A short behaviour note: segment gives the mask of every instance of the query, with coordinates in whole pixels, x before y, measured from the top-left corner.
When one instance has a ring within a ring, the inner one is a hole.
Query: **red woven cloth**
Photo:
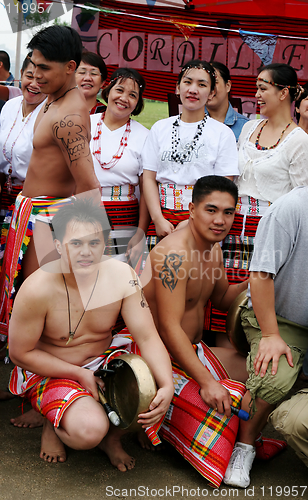
[[[159,435],[173,445],[182,456],[203,476],[215,487],[219,487],[224,476],[236,439],[239,422],[238,417],[234,416],[228,418],[208,406],[202,399],[199,393],[200,386],[186,374],[177,364],[172,362],[175,391],[173,399],[160,430]],[[199,360],[206,366],[216,380],[229,390],[233,401],[233,406],[240,407],[241,400],[246,390],[244,384],[228,379],[228,375],[219,361],[209,348],[202,342],[195,347]]]

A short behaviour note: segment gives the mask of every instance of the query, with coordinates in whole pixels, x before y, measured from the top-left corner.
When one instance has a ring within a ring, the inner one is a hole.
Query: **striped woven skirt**
[[[15,204],[15,202],[17,195],[21,192],[23,188],[23,187],[22,183],[17,185],[13,184],[10,192],[8,192],[7,187],[7,182],[5,182],[1,192],[0,218],[0,225],[2,225],[6,215],[8,211],[12,211]]]
[[[34,230],[35,222],[38,217],[49,220],[53,217],[54,213],[58,210],[71,199],[61,199],[44,196],[31,199],[23,196],[20,192],[17,197],[13,211],[8,212],[2,226],[0,248],[0,264],[1,268],[0,281],[0,340],[4,340],[8,333],[8,329],[9,319],[16,290],[20,283],[20,273],[22,261],[27,249]]]

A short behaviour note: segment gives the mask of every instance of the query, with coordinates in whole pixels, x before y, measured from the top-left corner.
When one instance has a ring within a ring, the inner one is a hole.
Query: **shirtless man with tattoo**
[[[58,210],[52,221],[56,249],[61,258],[47,264],[33,273],[25,280],[16,296],[10,323],[10,357],[17,366],[13,370],[9,386],[11,392],[28,397],[33,407],[45,415],[40,457],[48,462],[66,461],[65,445],[78,450],[89,449],[97,446],[109,456],[111,463],[121,471],[134,468],[134,459],[123,450],[120,439],[123,432],[111,425],[99,401],[97,384],[103,387],[103,381],[92,374],[110,354],[109,348],[122,347],[134,353],[134,343],[129,335],[122,333],[112,336],[112,330],[120,311],[144,358],[149,364],[157,383],[158,390],[149,407],[149,411],[139,415],[139,421],[145,429],[157,422],[167,410],[174,392],[170,359],[157,331],[137,277],[133,269],[128,265],[103,255],[107,217],[104,210],[94,204],[88,199],[75,199]]]
[[[40,31],[29,41],[28,48],[33,51],[31,58],[33,65],[33,73],[37,83],[43,93],[47,94],[47,100],[38,116],[34,127],[33,150],[22,192],[17,198],[12,219],[22,222],[13,229],[11,224],[8,240],[12,241],[6,248],[1,284],[0,315],[0,337],[4,340],[7,335],[9,316],[15,291],[22,281],[43,263],[53,258],[54,247],[48,226],[42,219],[49,223],[53,212],[48,209],[60,199],[66,199],[72,195],[95,191],[98,203],[100,203],[100,184],[96,177],[89,147],[90,136],[90,121],[86,101],[76,85],[75,72],[80,63],[82,51],[82,42],[77,32],[73,28],[54,25]],[[35,427],[41,424],[41,420],[33,411],[11,420],[12,424],[19,427]],[[21,270],[18,262],[11,265],[13,252],[16,248],[16,242],[22,242],[21,248],[16,250],[22,259]]]
[[[82,42],[77,32],[73,28],[54,25],[38,32],[28,44],[28,48],[33,51],[31,61],[34,67],[33,75],[41,91],[47,95],[47,101],[38,116],[34,128],[33,149],[22,193],[27,198],[46,196],[54,198],[66,198],[74,194],[86,193],[91,190],[97,189],[97,199],[99,204],[100,196],[100,184],[95,175],[92,158],[89,147],[89,142],[91,137],[89,113],[83,96],[77,87],[75,76],[75,72],[80,63],[82,50]],[[40,244],[31,243],[25,257],[23,268],[24,278],[38,268],[36,255],[40,251],[39,246],[45,239],[40,237]]]
[[[152,250],[148,259],[142,279],[144,286],[145,294],[159,332],[170,354],[186,373],[199,384],[201,397],[212,408],[217,408],[220,413],[225,413],[229,418],[231,399],[229,391],[219,384],[198,358],[192,344],[198,344],[203,338],[204,308],[209,299],[217,309],[227,310],[238,294],[247,288],[247,281],[237,285],[229,285],[224,269],[222,253],[219,243],[228,233],[233,222],[237,200],[237,187],[231,180],[218,176],[206,176],[198,180],[194,187],[192,201],[189,206],[190,217],[187,225],[164,238]],[[231,378],[244,382],[247,377],[244,358],[232,348],[215,347],[211,349],[225,368]],[[149,282],[148,272],[151,265],[152,278]]]

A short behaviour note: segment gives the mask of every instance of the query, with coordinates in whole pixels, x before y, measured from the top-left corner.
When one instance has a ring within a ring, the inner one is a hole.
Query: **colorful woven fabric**
[[[131,226],[138,227],[139,211],[138,199],[134,199],[130,201],[111,201],[109,202],[105,201],[101,204],[105,209],[109,217],[112,224],[112,229],[116,226]]]
[[[23,186],[22,184],[16,185],[12,184],[11,192],[9,193],[7,189],[7,182],[5,182],[1,192],[0,216],[0,220],[1,226],[3,222],[7,212],[9,211],[13,211],[14,206],[17,195],[22,191]]]
[[[287,447],[287,443],[281,440],[263,437],[260,433],[260,436],[256,439],[255,443],[256,453],[256,458],[262,460],[268,460],[272,458],[283,451]]]
[[[175,227],[181,222],[189,218],[189,211],[185,210],[173,210],[162,207],[162,214],[165,219],[172,223]],[[160,241],[156,234],[155,227],[154,223],[151,220],[147,233],[147,244],[149,251]]]
[[[175,387],[175,394],[160,430],[160,435],[176,448],[179,453],[202,475],[215,487],[219,487],[224,476],[236,439],[239,424],[239,420],[235,415],[228,418],[208,406],[202,399],[199,393],[200,386],[186,374],[177,364],[173,361],[173,379]],[[228,375],[216,357],[205,344],[201,343],[195,346],[199,358],[217,380],[230,391],[233,402],[233,406],[240,407],[240,403],[245,391],[245,384],[228,379]]]
[[[21,268],[21,263],[32,237],[36,218],[38,217],[50,219],[59,208],[70,199],[60,199],[43,196],[31,199],[18,194],[15,204],[13,212],[8,212],[2,227],[1,236],[0,259],[1,272],[0,279],[0,334],[7,336],[9,319],[11,313],[14,296],[19,283],[19,275]]]
[[[16,395],[25,397],[30,401],[33,408],[49,420],[56,428],[59,427],[62,416],[67,409],[73,402],[82,397],[88,396],[92,397],[90,393],[83,388],[78,382],[67,379],[58,379],[47,377],[43,377],[32,373],[15,366],[11,374],[9,385],[10,392]],[[107,350],[100,356],[83,367],[93,371],[97,370],[99,366],[106,367],[111,360],[124,353],[131,353],[140,355],[140,351],[137,345],[134,341],[127,328],[126,328],[113,337],[111,344]],[[146,430],[148,436],[154,446],[161,442],[157,433],[164,417],[158,423]]]

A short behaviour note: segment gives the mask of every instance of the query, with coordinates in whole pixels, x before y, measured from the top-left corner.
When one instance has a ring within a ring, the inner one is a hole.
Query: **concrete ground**
[[[88,498],[92,500],[135,500],[160,498],[177,500],[198,498],[242,499],[248,497],[258,500],[278,498],[308,499],[308,470],[290,447],[272,460],[267,462],[256,461],[253,466],[250,488],[246,490],[231,488],[223,485],[218,489],[211,488],[203,478],[173,449],[167,444],[164,451],[152,453],[140,448],[133,436],[127,436],[123,444],[128,452],[136,458],[136,468],[123,474],[116,470],[109,462],[106,456],[97,449],[86,451],[69,450],[66,463],[48,464],[39,459],[41,429],[19,429],[10,424],[9,419],[21,414],[21,398],[15,398],[9,401],[0,403],[1,452],[0,461],[0,500],[82,500]],[[5,390],[11,366],[0,362],[0,388]],[[263,435],[279,438],[279,434],[268,424]],[[303,383],[297,382],[296,389],[300,388]]]

